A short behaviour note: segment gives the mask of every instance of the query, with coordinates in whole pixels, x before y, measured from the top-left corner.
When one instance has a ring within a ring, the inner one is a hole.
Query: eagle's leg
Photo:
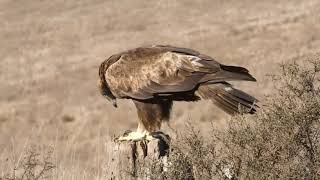
[[[172,105],[172,101],[168,100],[159,100],[155,101],[147,102],[138,101],[134,101],[135,104],[137,108],[138,117],[139,119],[137,131],[128,133],[126,133],[122,136],[117,139],[120,141],[133,141],[150,140],[155,139],[156,136],[158,136],[160,130],[161,124],[163,120],[168,120],[170,113],[170,112]]]

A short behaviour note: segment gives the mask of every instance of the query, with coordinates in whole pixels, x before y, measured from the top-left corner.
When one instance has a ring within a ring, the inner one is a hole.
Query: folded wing
[[[113,94],[119,98],[149,99],[155,96],[167,96],[174,93],[190,91],[195,89],[201,84],[207,83],[205,84],[215,83],[226,80],[254,80],[254,79],[245,68],[221,65],[210,57],[201,54],[196,51],[184,48],[178,48],[170,46],[151,46],[147,47],[143,47],[121,53],[118,60],[109,67],[105,74],[106,79]]]

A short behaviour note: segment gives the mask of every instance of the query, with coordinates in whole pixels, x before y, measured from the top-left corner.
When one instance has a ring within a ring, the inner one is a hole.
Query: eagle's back
[[[187,70],[183,70],[181,67],[185,64],[185,60],[180,55],[165,48],[151,47],[141,47],[121,53],[121,57],[107,69],[105,74],[106,80],[109,85],[112,92],[119,97],[132,97],[138,99],[145,99],[152,98],[155,93],[170,92],[180,90],[184,91],[192,89],[197,84],[195,79],[191,84],[186,82],[186,76],[191,76],[191,67]],[[177,84],[181,86],[179,90]],[[196,78],[199,81],[200,76]]]

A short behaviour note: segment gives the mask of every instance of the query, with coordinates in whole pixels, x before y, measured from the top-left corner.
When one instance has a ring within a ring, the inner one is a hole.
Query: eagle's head
[[[107,84],[106,84],[100,80],[98,80],[98,87],[100,92],[102,96],[106,98],[109,102],[111,102],[114,107],[117,107],[116,97],[113,95],[110,89]]]
[[[99,73],[98,88],[101,94],[102,95],[110,102],[111,102],[114,107],[117,107],[116,97],[113,95],[105,79],[104,70],[103,64],[102,63],[99,69]]]

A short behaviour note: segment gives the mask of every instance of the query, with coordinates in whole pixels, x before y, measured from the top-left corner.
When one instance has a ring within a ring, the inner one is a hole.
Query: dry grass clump
[[[318,55],[315,59],[309,60],[307,65],[301,66],[294,62],[292,63],[281,65],[283,71],[279,74],[272,77],[276,85],[277,92],[273,97],[269,97],[267,103],[261,108],[259,113],[253,116],[245,116],[243,115],[232,118],[226,131],[212,130],[212,134],[207,138],[200,136],[198,132],[192,128],[179,140],[177,144],[173,144],[173,149],[168,160],[168,168],[161,174],[166,179],[309,179],[320,179],[320,59]],[[160,177],[155,171],[153,175]]]
[[[0,180],[37,180],[48,179],[50,178],[55,167],[52,157],[52,150],[48,150],[40,152],[40,148],[38,148],[34,146],[31,146],[26,152],[24,156],[12,170],[12,172],[7,174],[2,177],[0,177]]]

